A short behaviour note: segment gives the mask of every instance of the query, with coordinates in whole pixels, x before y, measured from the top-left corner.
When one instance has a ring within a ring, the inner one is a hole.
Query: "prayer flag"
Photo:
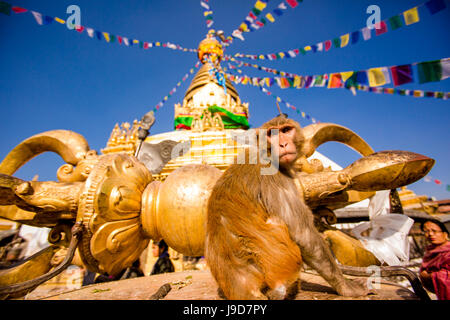
[[[50,16],[43,16],[43,23],[44,25],[51,24],[53,22],[54,18]]]
[[[350,78],[351,78],[354,73],[353,71],[348,71],[350,72],[341,72],[340,75],[341,73],[341,78],[344,83]]]
[[[371,29],[370,29],[366,27],[361,30],[363,35],[363,38],[365,41],[371,39]]]
[[[14,11],[16,13],[23,13],[28,11],[27,9],[19,7],[15,6],[17,7],[12,7],[12,11]]]
[[[323,51],[323,42],[319,43],[317,45],[317,51]]]
[[[393,80],[394,86],[398,86],[404,84],[413,82],[413,75],[412,66],[409,64],[406,65],[394,66],[390,68]]]
[[[450,186],[448,183],[446,186],[446,190],[449,191],[450,191]]]
[[[32,14],[38,24],[41,25],[43,24],[42,14],[34,11],[31,11]]]
[[[368,70],[368,74],[369,84],[370,87],[375,87],[390,83],[390,79],[389,75],[388,70],[385,66],[380,68],[372,68]]]
[[[102,38],[102,32],[98,31],[95,31],[95,34],[98,40],[101,40]]]
[[[316,75],[315,78],[313,85],[313,86],[318,87],[324,87],[326,84],[328,77],[328,75],[324,74],[326,75]]]
[[[429,176],[425,176],[424,179],[425,182],[431,182],[431,177]]]
[[[53,19],[59,23],[64,24],[65,24],[65,21],[57,17],[56,17]]]
[[[433,61],[418,63],[417,68],[418,72],[419,82],[420,84],[428,82],[439,81],[441,80],[442,76],[442,67],[441,62],[440,60],[437,60]]]
[[[271,14],[269,12],[265,17],[266,17],[272,24],[275,20]]]
[[[86,28],[86,32],[87,32],[89,37],[93,38],[94,34],[94,30],[91,28]]]
[[[306,76],[305,78],[305,82],[304,86],[306,89],[312,86],[314,78],[313,76]]]
[[[280,16],[284,13],[279,9],[277,8],[272,11],[278,16]]]
[[[340,48],[341,44],[341,39],[339,38],[335,38],[334,37],[333,42],[334,47],[339,48]]]
[[[257,0],[254,6],[254,7],[260,11],[264,10],[267,4],[259,0]]]
[[[207,10],[211,9],[210,8],[208,4],[203,1],[199,2],[201,3],[201,6]]]
[[[6,2],[2,1],[0,1],[0,12],[6,15],[10,16],[11,14],[12,5]]]
[[[82,26],[76,26],[75,28],[78,32],[82,33],[84,29],[84,27]]]
[[[359,30],[357,31],[352,32],[351,37],[351,43],[352,45],[358,42],[359,40],[360,31]]]
[[[331,47],[332,43],[331,40],[327,40],[326,42],[325,40],[325,51],[328,51]]]
[[[381,21],[375,25],[375,30],[376,36],[378,36],[387,32],[387,26],[385,21]]]
[[[295,0],[286,0],[286,1],[292,8],[296,8],[294,7],[298,6],[298,2]]]
[[[395,30],[403,26],[402,20],[399,14],[388,19],[389,25],[391,30]]]
[[[109,33],[105,32],[103,32],[103,35],[106,41],[109,42],[110,42],[110,40]]]
[[[251,11],[257,16],[261,13],[261,11],[254,7]]]
[[[450,77],[450,58],[446,58],[441,60],[441,65],[442,71],[441,80],[443,80],[449,77]]]
[[[341,88],[343,87],[343,83],[341,79],[341,74],[339,73],[332,73],[331,75],[330,73],[330,78],[328,84],[328,88]]]
[[[432,0],[425,3],[426,6],[432,15],[446,8],[446,5],[444,0]]]
[[[340,37],[341,43],[341,48],[347,46],[349,41],[350,34],[347,34],[343,35]]]
[[[419,16],[418,12],[417,7],[415,7],[413,8],[408,10],[404,12],[403,13],[404,18],[405,22],[405,25],[409,25],[415,23],[419,21]]]
[[[281,2],[278,6],[279,9],[286,10],[287,8],[287,7],[284,2]]]
[[[441,184],[443,183],[439,180],[437,179],[434,180],[435,183],[440,185]]]

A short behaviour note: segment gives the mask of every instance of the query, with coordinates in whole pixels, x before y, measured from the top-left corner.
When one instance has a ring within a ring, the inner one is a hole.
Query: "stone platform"
[[[75,290],[50,296],[40,295],[31,293],[26,299],[63,300],[149,300],[152,295],[156,293],[160,287],[169,282],[172,288],[167,295],[162,299],[167,300],[222,300],[217,294],[217,285],[214,280],[209,271],[204,271],[187,271],[142,277],[91,285]],[[296,295],[296,300],[416,300],[418,299],[413,292],[406,288],[393,283],[382,280],[379,289],[373,294],[356,298],[343,297],[336,294],[332,288],[318,275],[306,272],[302,272],[301,276],[302,282],[301,286],[302,290]]]

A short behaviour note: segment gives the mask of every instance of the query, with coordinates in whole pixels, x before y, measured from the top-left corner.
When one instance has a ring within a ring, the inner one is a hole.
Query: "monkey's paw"
[[[348,297],[357,297],[375,293],[374,291],[369,289],[367,285],[367,281],[363,279],[356,279],[352,280],[346,279],[347,280],[341,284],[336,290],[338,293],[340,295]]]

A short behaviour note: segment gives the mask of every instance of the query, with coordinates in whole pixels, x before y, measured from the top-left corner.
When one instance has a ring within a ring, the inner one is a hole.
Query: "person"
[[[435,293],[438,300],[450,300],[450,248],[449,233],[444,224],[437,220],[433,220],[429,219],[421,224],[421,229],[430,245],[426,247],[426,251],[424,255],[420,270],[420,278],[425,288],[434,293]]]
[[[154,275],[162,273],[174,272],[174,267],[169,255],[168,250],[168,245],[164,242],[166,241],[162,240],[158,242],[157,243],[153,242],[152,247],[152,252],[154,257],[158,257],[158,259],[154,265],[150,274],[150,275]]]

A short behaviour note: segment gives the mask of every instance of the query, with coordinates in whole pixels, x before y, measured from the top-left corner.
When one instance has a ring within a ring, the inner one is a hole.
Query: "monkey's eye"
[[[287,126],[285,128],[284,126],[281,130],[282,133],[287,133],[293,129],[293,127]]]

